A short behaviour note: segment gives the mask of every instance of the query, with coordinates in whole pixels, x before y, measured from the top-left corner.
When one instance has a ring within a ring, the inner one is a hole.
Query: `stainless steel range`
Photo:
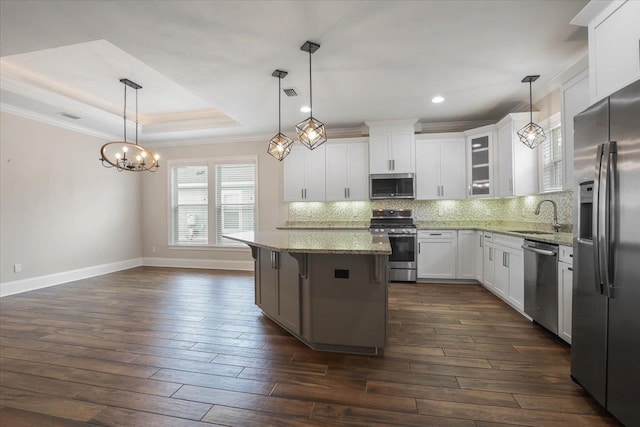
[[[370,229],[373,235],[384,235],[388,236],[393,253],[389,256],[390,280],[395,281],[415,282],[417,277],[417,264],[416,260],[417,246],[417,230],[413,220],[411,209],[402,210],[382,209],[377,209],[372,211],[372,216],[370,224]]]

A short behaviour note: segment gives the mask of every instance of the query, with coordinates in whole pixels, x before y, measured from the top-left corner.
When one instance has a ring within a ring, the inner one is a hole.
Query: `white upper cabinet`
[[[500,197],[521,196],[534,194],[538,193],[539,172],[538,167],[538,148],[532,149],[523,144],[516,133],[530,121],[530,113],[511,113],[497,123],[497,174],[498,178],[496,195]],[[538,118],[534,112],[533,117],[534,123]]]
[[[325,201],[325,162],[326,144],[311,150],[301,145],[297,144],[292,149],[290,154],[284,161],[284,193],[285,201],[289,202],[296,201]]]
[[[495,125],[489,125],[464,132],[467,140],[467,191],[468,197],[473,198],[492,197],[494,192],[493,185],[493,157],[494,133]]]
[[[326,201],[369,200],[369,176],[368,143],[367,138],[350,138],[342,140],[331,140],[326,143]]]
[[[590,104],[594,103],[640,78],[640,51],[639,47],[640,33],[640,2],[633,0],[627,1],[591,1],[570,23],[588,27],[589,48]]]
[[[369,169],[371,174],[388,173],[413,173],[415,169],[415,136],[414,126],[417,120],[405,120],[401,121],[393,121],[365,122],[369,127]]]
[[[416,199],[466,199],[466,143],[463,133],[450,133],[448,134],[428,134],[416,136]]]
[[[583,72],[578,75],[563,85],[562,90],[561,125],[563,148],[563,188],[566,190],[573,190],[573,182],[574,170],[573,166],[574,150],[574,124],[573,120],[574,116],[589,107],[589,77],[587,72]]]

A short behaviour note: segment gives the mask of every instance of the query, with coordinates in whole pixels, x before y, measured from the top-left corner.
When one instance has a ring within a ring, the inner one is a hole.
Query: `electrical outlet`
[[[16,273],[20,273],[22,271],[22,267],[21,264],[14,264],[14,272]]]

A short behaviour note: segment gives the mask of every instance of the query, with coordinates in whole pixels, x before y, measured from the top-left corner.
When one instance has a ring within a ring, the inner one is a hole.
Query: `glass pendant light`
[[[532,117],[532,90],[531,86],[533,81],[537,80],[541,76],[537,75],[530,75],[522,78],[522,83],[529,83],[530,89],[530,122],[517,132],[518,135],[521,142],[530,148],[533,149],[546,140],[546,135],[541,127],[533,122]]]
[[[311,60],[311,55],[320,48],[321,45],[308,41],[301,46],[301,50],[309,53],[309,69],[310,91],[310,101],[309,105],[310,111],[310,117],[296,125],[296,129],[300,142],[308,148],[312,150],[321,145],[327,141],[325,125],[313,117],[312,106],[312,83]]]
[[[144,147],[138,144],[138,90],[143,87],[126,78],[119,81],[124,84],[124,111],[123,115],[124,127],[124,141],[117,141],[109,142],[101,147],[101,161],[103,166],[109,168],[114,167],[119,171],[131,171],[135,172],[150,171],[155,172],[159,166],[159,155],[153,153]],[[127,86],[136,90],[136,130],[135,143],[127,142],[126,132],[127,128],[126,120],[127,98]]]
[[[281,161],[289,155],[293,141],[281,132],[281,80],[287,76],[288,72],[280,70],[275,70],[271,75],[278,78],[278,97],[279,101],[278,110],[278,133],[270,140],[268,148],[268,154]]]

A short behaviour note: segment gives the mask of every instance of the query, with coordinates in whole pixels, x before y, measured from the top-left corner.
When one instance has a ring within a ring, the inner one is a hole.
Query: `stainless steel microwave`
[[[415,199],[415,181],[413,173],[406,173],[402,174],[370,174],[370,200],[381,199]]]

